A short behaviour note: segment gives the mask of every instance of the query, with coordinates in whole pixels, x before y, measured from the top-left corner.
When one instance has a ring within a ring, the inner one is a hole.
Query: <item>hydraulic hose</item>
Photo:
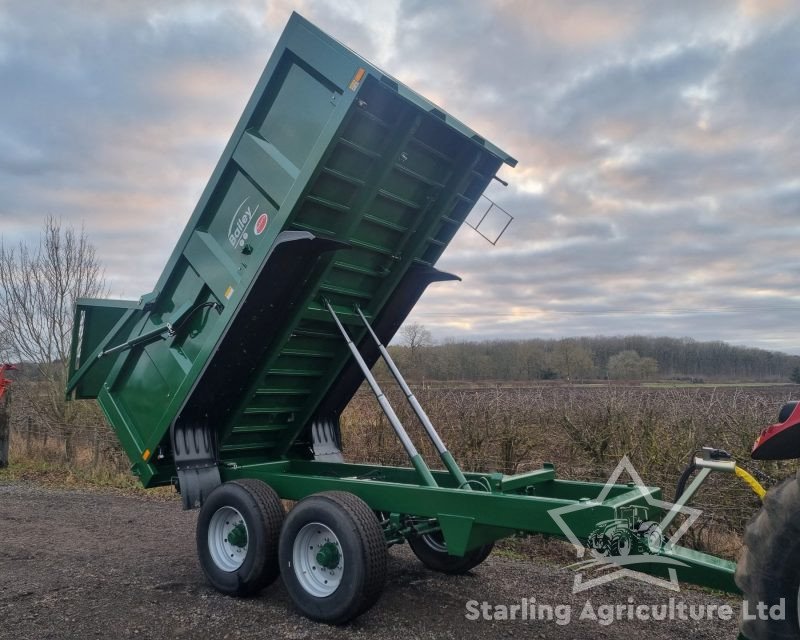
[[[767,491],[756,478],[746,470],[737,464],[734,468],[735,474],[745,482],[762,501]],[[696,471],[698,467],[693,459],[686,468],[681,475],[676,486],[675,501],[678,501],[685,491],[688,482],[692,474]]]
[[[743,468],[737,465],[735,468],[736,475],[749,485],[752,490],[763,500],[767,490],[760,484],[756,478]]]
[[[675,499],[676,503],[678,501],[685,491],[687,483],[693,472],[698,468],[693,457],[690,463],[682,473],[676,486]]]

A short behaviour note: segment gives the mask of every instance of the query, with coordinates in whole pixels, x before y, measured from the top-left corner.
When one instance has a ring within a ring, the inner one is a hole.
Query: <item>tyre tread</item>
[[[278,550],[278,541],[285,514],[283,504],[275,491],[263,482],[255,479],[245,479],[226,482],[215,489],[205,502],[198,517],[196,540],[200,564],[210,583],[219,591],[227,595],[243,597],[253,595],[276,580],[280,573]],[[231,574],[235,577],[235,583],[229,579],[230,574],[221,571],[208,556],[207,527],[210,513],[206,513],[218,500],[223,504],[236,502],[239,509],[246,508],[253,525],[260,531],[263,543],[248,550],[248,558],[245,565]]]
[[[262,481],[248,478],[232,481],[242,487],[258,505],[264,529],[267,533],[267,543],[268,557],[263,570],[256,583],[249,593],[255,593],[275,581],[280,576],[280,568],[278,560],[278,549],[280,532],[285,516],[285,509],[280,498],[273,488]]]
[[[432,550],[421,537],[415,537],[408,540],[410,548],[420,561],[429,569],[449,575],[460,575],[465,574],[485,561],[491,553],[494,547],[494,543],[489,543],[466,552],[463,556],[453,556]]]
[[[753,516],[745,531],[743,548],[737,563],[735,582],[742,591],[746,600],[751,603],[749,609],[753,612],[755,603],[760,602],[775,604],[781,598],[786,598],[786,619],[782,621],[766,620],[741,620],[740,629],[743,636],[751,640],[771,640],[794,639],[798,638],[797,589],[797,575],[800,570],[800,536],[797,525],[800,515],[800,481],[796,478],[789,478],[768,492],[761,509]],[[786,593],[793,588],[795,593]]]
[[[336,491],[331,491],[317,494],[336,503],[349,514],[356,523],[360,536],[364,544],[366,575],[360,603],[357,607],[356,617],[373,606],[380,596],[385,586],[388,567],[388,559],[386,539],[372,509],[359,497],[351,493]]]

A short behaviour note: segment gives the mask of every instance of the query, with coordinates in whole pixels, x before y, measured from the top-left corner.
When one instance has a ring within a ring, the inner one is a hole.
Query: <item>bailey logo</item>
[[[234,213],[229,227],[228,238],[232,247],[242,247],[248,238],[248,235],[246,230],[250,222],[256,214],[260,205],[256,204],[255,207],[245,206],[250,197],[248,195],[241,203]],[[266,219],[263,225],[266,226]],[[263,213],[261,217],[266,217]],[[257,236],[260,232],[256,231]]]
[[[254,227],[254,232],[256,236],[261,235],[265,229],[267,225],[268,221],[268,216],[266,213],[262,213],[257,219]]]

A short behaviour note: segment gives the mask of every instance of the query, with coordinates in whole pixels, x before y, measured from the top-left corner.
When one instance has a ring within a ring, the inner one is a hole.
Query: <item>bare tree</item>
[[[65,453],[68,460],[74,459],[73,438],[75,427],[69,410],[64,400],[75,300],[80,297],[97,297],[107,293],[103,270],[84,230],[62,225],[60,220],[48,216],[37,245],[31,247],[23,242],[12,248],[0,241],[0,332],[6,337],[10,358],[30,365],[29,384],[21,385],[31,396],[27,403],[36,421],[47,430],[63,432]]]
[[[0,365],[7,362],[11,359],[10,354],[10,343],[8,333],[1,328],[0,329]],[[0,290],[0,296],[2,293]]]
[[[402,344],[408,348],[408,356],[407,365],[410,369],[409,373],[416,378],[424,378],[424,369],[422,365],[423,354],[428,347],[432,346],[433,342],[431,333],[425,326],[418,323],[411,323],[403,326],[400,331],[401,340]]]
[[[432,336],[430,332],[425,326],[418,323],[405,324],[401,329],[400,334],[402,339],[402,343],[410,349],[412,355],[412,359],[417,349],[433,345]]]

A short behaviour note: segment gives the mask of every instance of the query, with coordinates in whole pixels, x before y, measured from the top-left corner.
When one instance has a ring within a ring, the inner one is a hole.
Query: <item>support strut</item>
[[[434,487],[438,486],[428,467],[416,448],[392,407],[371,372],[369,368],[330,304],[327,300],[323,300],[324,304],[332,316],[354,358],[398,437],[408,456],[412,465],[419,475],[424,485]]]
[[[453,457],[442,440],[431,421],[406,382],[391,356],[374,331],[359,307],[355,306],[356,310],[374,341],[387,366],[406,397],[410,405],[419,419],[427,434],[434,445],[444,465],[456,481],[458,488],[470,489],[469,483]]]

